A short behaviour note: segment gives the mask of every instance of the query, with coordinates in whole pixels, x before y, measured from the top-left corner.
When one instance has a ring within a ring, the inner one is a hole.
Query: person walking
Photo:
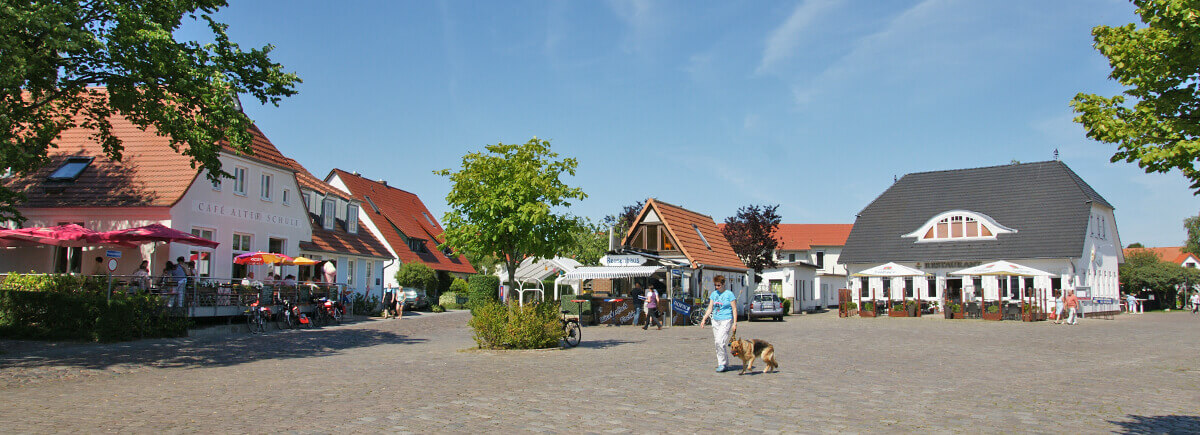
[[[1064,320],[1063,316],[1065,311],[1065,307],[1062,292],[1062,290],[1056,290],[1054,294],[1055,298],[1054,299],[1056,314],[1054,324],[1062,324]]]
[[[647,318],[646,322],[642,329],[646,330],[652,323],[656,324],[658,330],[662,330],[662,325],[657,308],[659,301],[659,297],[657,291],[651,287],[645,291],[644,308]]]
[[[713,334],[717,362],[716,373],[727,371],[728,355],[728,344],[732,333],[736,335],[737,310],[736,303],[737,297],[731,291],[724,288],[725,280],[724,276],[718,275],[713,277],[714,291],[710,293],[708,306],[700,323],[703,329],[707,320],[712,319]]]
[[[1193,314],[1196,314],[1200,308],[1200,292],[1194,292],[1191,297],[1192,311]]]
[[[1079,300],[1074,291],[1070,291],[1065,299],[1066,308],[1069,312],[1067,324],[1072,325],[1077,324],[1076,314],[1077,314],[1079,304]]]

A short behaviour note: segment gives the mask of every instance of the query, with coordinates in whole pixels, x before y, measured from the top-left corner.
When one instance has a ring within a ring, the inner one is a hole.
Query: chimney
[[[379,179],[378,182],[384,186],[386,186],[388,185],[387,180],[383,179]]]
[[[361,177],[361,174],[359,172],[355,171],[354,171],[350,173],[352,174],[352,175]]]

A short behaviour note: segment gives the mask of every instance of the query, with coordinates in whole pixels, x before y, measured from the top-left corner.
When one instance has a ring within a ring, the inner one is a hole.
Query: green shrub
[[[425,264],[421,262],[411,262],[404,264],[395,274],[395,278],[398,284],[403,287],[413,287],[425,290],[428,295],[432,297],[438,295],[439,281],[436,271]]]
[[[792,301],[793,300],[789,298],[785,298],[782,302],[783,310],[784,315],[790,315],[791,311]]]
[[[455,292],[446,292],[440,296],[438,302],[440,305],[447,306],[458,303],[458,294]]]
[[[467,295],[469,292],[469,287],[467,281],[460,278],[455,278],[449,287],[449,291],[461,295]]]
[[[559,320],[558,304],[549,303],[528,304],[522,307],[514,303],[507,306],[494,302],[477,305],[473,311],[473,316],[469,323],[475,334],[474,338],[479,348],[494,349],[537,349],[557,346],[564,333]]]
[[[446,311],[446,310],[442,305],[438,304],[433,304],[431,305],[430,306],[430,311],[434,313],[441,313]]]
[[[491,302],[498,302],[498,288],[500,284],[500,278],[493,275],[484,275],[479,274],[471,276],[469,283],[468,281],[469,293],[468,307],[474,308],[474,307]]]
[[[352,314],[363,316],[374,316],[379,314],[382,310],[380,304],[380,298],[376,296],[369,296],[365,294],[356,292],[351,296],[352,304]]]
[[[64,290],[59,279],[39,280],[50,285],[42,286],[34,285],[28,288],[53,289],[48,291],[0,290],[0,337],[11,338],[57,340],[122,341],[144,338],[186,336],[189,320],[185,317],[172,315],[169,310],[163,307],[161,297],[148,295],[113,294],[111,301],[106,298],[103,292],[85,292],[77,290]]]

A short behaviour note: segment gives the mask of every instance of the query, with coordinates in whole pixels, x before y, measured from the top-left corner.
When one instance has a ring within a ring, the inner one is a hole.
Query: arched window
[[[901,237],[912,237],[917,238],[916,243],[961,241],[970,240],[995,240],[998,234],[1013,233],[1018,231],[1002,226],[993,219],[980,213],[962,210],[952,210],[940,214],[932,218],[916,230]]]

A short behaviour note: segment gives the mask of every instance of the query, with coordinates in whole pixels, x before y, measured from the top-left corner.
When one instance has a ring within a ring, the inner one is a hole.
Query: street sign
[[[110,258],[108,262],[107,263],[107,267],[109,272],[114,272],[117,268],[118,262],[116,258]]]
[[[607,255],[600,258],[600,263],[606,266],[635,266],[644,264],[647,258],[639,255]]]
[[[106,250],[106,257],[116,259],[118,259],[122,257],[122,253],[120,251],[116,250]]]

